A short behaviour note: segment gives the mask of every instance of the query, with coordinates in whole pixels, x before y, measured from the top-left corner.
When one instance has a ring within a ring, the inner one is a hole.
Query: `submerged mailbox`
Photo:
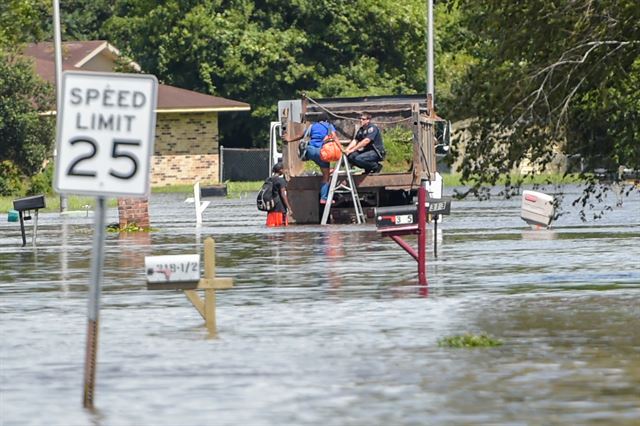
[[[38,210],[45,207],[45,199],[44,195],[37,195],[13,200],[14,209],[18,211],[21,229],[21,233],[23,244],[21,245],[26,246],[26,240],[24,224],[24,220],[30,220],[31,218],[30,213],[24,214],[25,211],[29,212],[31,210],[35,210],[35,219],[33,227],[33,234],[32,241],[35,246],[37,234]]]
[[[555,214],[554,199],[552,196],[535,191],[525,190],[522,195],[521,218],[530,225],[537,226],[543,226],[548,227],[553,219]]]
[[[399,205],[401,206],[381,207],[375,209],[376,224],[377,228],[407,228],[418,225],[418,216],[417,205]],[[434,215],[450,215],[451,197],[443,197],[438,199],[430,199],[426,204],[427,214]]]
[[[200,257],[197,253],[190,255],[181,255],[145,256],[145,267],[149,289],[163,289],[168,287],[161,284],[171,284],[177,287],[179,284],[181,289],[188,288],[196,288],[200,279]]]
[[[45,199],[44,195],[34,195],[36,196],[24,197],[26,198],[17,199],[13,201],[14,209],[18,211],[32,210],[36,210],[45,207]]]
[[[417,214],[417,206],[413,205],[401,205],[403,206],[381,207],[375,209],[376,225],[378,228],[385,227],[395,227],[416,225],[418,223]]]

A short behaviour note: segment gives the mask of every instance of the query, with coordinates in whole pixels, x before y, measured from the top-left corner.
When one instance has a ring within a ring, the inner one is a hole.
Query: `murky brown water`
[[[0,425],[272,425],[581,424],[638,424],[640,405],[640,199],[637,193],[599,221],[583,224],[566,199],[568,214],[559,218],[552,230],[532,231],[519,217],[519,199],[456,202],[439,230],[437,259],[428,251],[428,295],[416,283],[416,262],[391,240],[376,234],[374,225],[301,226],[275,230],[263,227],[264,216],[255,210],[253,193],[241,199],[213,199],[200,229],[196,229],[193,209],[180,194],[154,194],[151,199],[152,222],[157,231],[150,234],[107,234],[94,413],[82,409],[82,395],[89,272],[93,226],[92,218],[62,218],[57,214],[41,214],[37,249],[20,247],[19,225],[0,220]],[[234,276],[236,288],[217,293],[218,339],[209,339],[201,318],[181,292],[146,290],[143,266],[145,255],[196,253],[207,235],[216,238],[218,275]],[[465,332],[488,333],[504,341],[503,347],[467,350],[438,347],[438,339]],[[116,222],[117,210],[109,209],[107,222]]]

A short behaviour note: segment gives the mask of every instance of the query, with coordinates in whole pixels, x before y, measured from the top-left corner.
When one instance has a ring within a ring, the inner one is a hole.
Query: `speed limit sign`
[[[150,161],[153,150],[155,131],[155,113],[157,98],[157,78],[152,75],[66,71],[62,78],[62,98],[57,125],[57,153],[53,188],[60,193],[105,196],[145,196],[149,193]]]

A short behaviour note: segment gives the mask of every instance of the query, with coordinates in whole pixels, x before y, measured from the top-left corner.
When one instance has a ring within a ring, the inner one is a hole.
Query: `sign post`
[[[106,197],[131,196],[147,196],[149,191],[150,158],[152,154],[155,134],[155,112],[157,100],[157,79],[151,75],[112,73],[74,72],[66,71],[62,78],[62,97],[57,117],[57,134],[54,188],[60,194],[92,195],[96,197],[95,223],[88,306],[88,320],[83,402],[84,408],[92,408],[94,396],[101,284],[103,275],[106,205]]]

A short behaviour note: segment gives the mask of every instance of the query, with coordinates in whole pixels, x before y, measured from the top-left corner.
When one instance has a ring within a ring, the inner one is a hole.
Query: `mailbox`
[[[375,209],[376,224],[377,228],[407,228],[417,226],[418,218],[417,205],[400,205],[402,206],[381,207]],[[439,199],[431,199],[426,203],[427,213],[433,215],[449,215],[450,211],[451,197],[443,197]]]
[[[428,208],[427,213],[433,215],[450,215],[451,197],[442,197],[438,199],[429,199],[427,202],[427,206]]]
[[[149,289],[164,289],[168,288],[183,289],[189,289],[196,288],[200,279],[200,257],[197,253],[190,255],[145,256],[145,267]]]
[[[530,225],[535,226],[549,226],[555,214],[555,208],[553,203],[554,199],[552,196],[535,191],[525,190],[522,195],[521,218]]]
[[[14,209],[20,212],[27,210],[35,210],[45,208],[45,199],[44,195],[37,195],[33,196],[17,199],[13,201]]]
[[[400,205],[402,206],[380,207],[375,209],[376,226],[379,228],[396,227],[405,227],[417,225],[418,221],[417,216],[417,207],[414,205]]]
[[[32,242],[35,247],[37,232],[38,210],[45,207],[45,199],[44,195],[36,195],[34,196],[26,197],[14,200],[13,202],[14,208],[18,213],[20,222],[22,240],[25,247],[26,243],[26,238],[24,225],[24,221],[32,219],[28,212],[25,216],[22,212],[26,211],[35,210],[35,222],[33,226],[33,235]]]

